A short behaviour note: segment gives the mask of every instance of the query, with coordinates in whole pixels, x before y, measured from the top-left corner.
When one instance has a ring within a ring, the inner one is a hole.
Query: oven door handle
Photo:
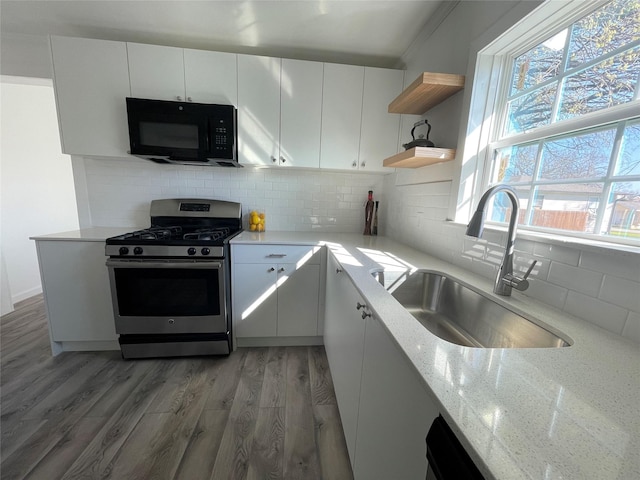
[[[106,266],[112,268],[162,268],[166,269],[187,268],[210,269],[222,269],[223,265],[222,262],[216,261],[186,261],[182,262],[176,261],[142,261],[120,260],[107,259]]]

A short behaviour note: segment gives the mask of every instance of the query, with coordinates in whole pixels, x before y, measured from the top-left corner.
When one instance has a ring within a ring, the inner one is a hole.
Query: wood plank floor
[[[228,357],[204,357],[123,361],[119,352],[69,352],[51,357],[42,296],[36,296],[17,305],[15,311],[0,319],[0,377],[1,413],[0,475],[2,479],[167,479],[208,480],[255,479],[348,480],[353,479],[324,347],[241,348]]]

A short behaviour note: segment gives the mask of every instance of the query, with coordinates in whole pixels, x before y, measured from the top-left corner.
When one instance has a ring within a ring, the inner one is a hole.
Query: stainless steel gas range
[[[229,240],[241,231],[241,203],[201,199],[166,199],[151,201],[151,224],[149,228],[106,239],[106,251],[116,328],[123,358],[135,358],[222,354],[228,354],[232,351],[231,338]]]

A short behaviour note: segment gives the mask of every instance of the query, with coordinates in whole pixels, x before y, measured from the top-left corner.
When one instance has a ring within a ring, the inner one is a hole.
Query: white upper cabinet
[[[120,42],[51,36],[51,43],[56,99],[63,153],[68,154],[125,157],[129,148],[129,141],[125,97],[130,96],[129,78],[126,45]]]
[[[202,103],[209,103],[238,106],[237,65],[237,55],[230,53],[184,49],[184,74],[187,100]]]
[[[238,139],[240,163],[254,165],[277,165],[279,161],[280,113],[280,89],[281,59],[276,58],[246,55],[238,55]]]
[[[358,170],[364,75],[365,67],[326,63],[324,67],[321,144],[320,168]]]
[[[322,63],[245,55],[238,55],[238,133],[240,164],[309,167],[319,168],[321,112],[322,108]]]
[[[237,55],[229,53],[206,51],[143,44],[127,43],[132,96],[140,98],[222,104],[237,106]]]
[[[138,98],[145,98],[162,100],[185,101],[185,82],[183,52],[181,48],[131,43],[127,43],[130,81],[131,85],[131,96]]]
[[[369,67],[365,67],[362,118],[360,137],[359,166],[361,170],[392,172],[390,168],[383,167],[383,160],[388,157],[397,153],[399,135],[400,115],[387,113],[389,103],[402,91],[404,71]]]
[[[282,67],[280,93],[281,111],[280,149],[279,164],[283,166],[308,167],[319,168],[322,103],[323,64],[318,62],[282,59]]]

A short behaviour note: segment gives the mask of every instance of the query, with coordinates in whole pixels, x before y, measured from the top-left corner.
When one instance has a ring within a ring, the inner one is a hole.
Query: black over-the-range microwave
[[[159,163],[205,165],[239,167],[237,143],[237,109],[232,105],[224,105],[132,98],[126,98],[130,144],[130,154]]]

